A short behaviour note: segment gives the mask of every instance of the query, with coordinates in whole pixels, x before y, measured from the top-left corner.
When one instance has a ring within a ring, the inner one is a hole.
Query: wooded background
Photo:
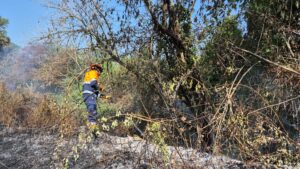
[[[46,49],[40,50],[46,53],[34,67],[33,72],[39,72],[20,82],[15,86],[27,84],[29,80],[50,87],[55,96],[46,93],[45,102],[49,102],[49,96],[52,104],[48,105],[49,110],[40,109],[34,114],[43,117],[48,111],[53,119],[48,125],[58,127],[67,134],[82,123],[84,108],[80,102],[81,98],[80,89],[82,72],[90,63],[99,62],[103,64],[105,71],[100,81],[106,85],[106,92],[113,96],[112,101],[103,101],[98,104],[104,129],[119,135],[136,134],[159,145],[163,151],[165,145],[185,146],[216,154],[224,154],[245,161],[257,162],[280,165],[296,165],[299,161],[299,103],[300,73],[299,64],[300,50],[299,46],[300,38],[300,0],[121,0],[63,0],[47,2],[47,6],[55,11],[49,30],[41,38]],[[0,48],[9,43],[9,38],[5,34],[6,19],[0,19]],[[5,97],[10,97],[8,91],[2,86],[0,94],[0,103],[5,106]],[[26,124],[42,125],[28,119]],[[19,111],[9,110],[16,117]],[[5,63],[9,59],[2,59],[1,63]],[[12,118],[10,123],[4,123],[11,124],[17,118]],[[61,121],[55,121],[58,115]]]

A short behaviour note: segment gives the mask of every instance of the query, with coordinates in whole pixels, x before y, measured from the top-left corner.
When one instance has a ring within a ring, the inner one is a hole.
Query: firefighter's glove
[[[104,95],[100,98],[107,99],[111,99],[111,96],[107,95]]]

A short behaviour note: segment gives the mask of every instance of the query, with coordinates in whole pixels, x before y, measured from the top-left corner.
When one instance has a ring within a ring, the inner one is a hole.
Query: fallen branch
[[[288,38],[286,38],[286,34],[284,32],[284,39],[287,46],[292,56],[295,57],[295,55],[293,51],[289,42],[290,41],[290,37]]]
[[[295,33],[293,34],[300,36],[300,33],[294,31],[291,33]]]
[[[299,98],[300,98],[300,95],[299,95],[295,97],[281,102],[267,106],[260,108],[250,112],[248,113],[251,114],[265,109],[275,107],[273,106],[278,106],[285,103],[295,100]]]
[[[9,169],[9,167],[8,167],[3,163],[0,161],[0,165],[7,169]]]
[[[252,52],[248,50],[236,47],[235,48],[237,49],[244,52],[252,55],[266,62],[279,67],[290,72],[300,75],[300,72],[297,71],[291,68],[287,67],[283,65],[281,65],[278,63],[272,61],[263,57]]]

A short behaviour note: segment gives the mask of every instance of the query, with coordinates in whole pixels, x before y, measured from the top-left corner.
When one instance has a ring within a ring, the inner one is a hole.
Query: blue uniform
[[[88,113],[89,111],[88,120],[90,122],[96,122],[97,116],[97,96],[100,94],[99,91],[98,81],[99,77],[100,74],[95,70],[90,70],[88,71],[87,71],[84,78],[83,89],[83,98],[87,108]]]

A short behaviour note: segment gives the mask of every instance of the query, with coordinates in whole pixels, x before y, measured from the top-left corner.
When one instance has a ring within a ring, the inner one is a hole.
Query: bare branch
[[[234,48],[236,49],[252,55],[266,62],[281,68],[290,72],[300,75],[300,71],[299,73],[298,71],[293,69],[280,64],[272,61],[256,54],[248,50],[237,47]]]

